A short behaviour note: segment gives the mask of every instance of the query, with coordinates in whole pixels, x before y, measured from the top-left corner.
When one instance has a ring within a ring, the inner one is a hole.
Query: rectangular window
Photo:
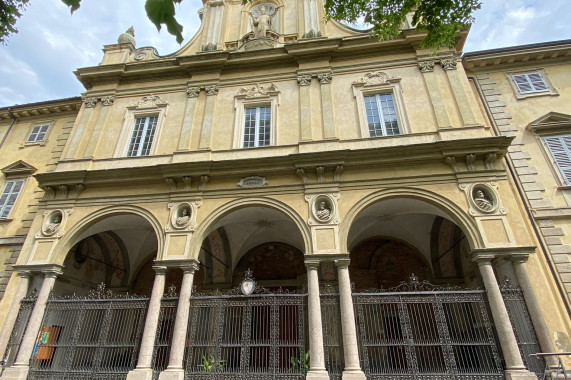
[[[127,156],[144,156],[149,155],[153,141],[158,119],[158,116],[149,116],[147,117],[141,117],[135,118],[135,125],[128,149]]]
[[[244,113],[244,125],[243,146],[244,148],[253,147],[258,147],[270,145],[271,117],[271,106],[257,106],[259,107],[245,108]]]
[[[29,143],[33,143],[40,142],[44,141],[45,138],[48,130],[50,126],[49,124],[46,124],[42,125],[38,125],[34,126],[26,142]]]
[[[517,74],[512,75],[513,80],[517,87],[519,94],[525,94],[545,92],[550,91],[548,86],[539,72],[531,72],[533,73]]]
[[[7,219],[15,203],[24,184],[24,180],[16,180],[14,181],[7,181],[3,191],[0,197],[0,219]]]
[[[552,157],[560,172],[564,180],[566,185],[571,185],[571,135],[564,135],[566,136],[546,137],[543,139],[548,147]]]
[[[374,137],[400,134],[398,120],[392,93],[381,93],[383,94],[366,95],[364,96],[365,108],[370,136]]]

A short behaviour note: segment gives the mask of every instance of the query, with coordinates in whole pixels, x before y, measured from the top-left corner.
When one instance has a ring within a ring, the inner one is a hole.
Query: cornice
[[[74,97],[70,98],[49,101],[12,106],[8,107],[0,108],[0,120],[11,120],[10,111],[16,119],[39,116],[59,114],[79,111],[81,107],[82,102],[80,97]]]
[[[493,67],[501,67],[513,65],[539,65],[563,60],[569,61],[571,57],[571,41],[567,40],[559,43],[551,43],[530,45],[518,46],[510,48],[498,49],[466,53],[462,59],[465,67],[473,71],[489,70]]]
[[[259,155],[242,158],[237,154],[227,159],[158,164],[150,166],[116,168],[112,169],[58,171],[34,175],[41,188],[66,186],[117,185],[164,182],[167,178],[188,176],[193,177],[222,177],[230,175],[253,175],[263,173],[291,173],[298,169],[314,170],[316,166],[333,167],[341,166],[350,167],[393,166],[398,163],[417,164],[433,163],[445,166],[445,159],[456,156],[458,162],[468,155],[474,160],[486,160],[490,154],[498,158],[505,155],[512,139],[511,137],[498,136],[472,139],[455,140],[363,149],[332,150],[319,152],[296,153],[265,157],[261,161]],[[477,175],[478,170],[465,173]],[[490,173],[495,170],[483,170]]]

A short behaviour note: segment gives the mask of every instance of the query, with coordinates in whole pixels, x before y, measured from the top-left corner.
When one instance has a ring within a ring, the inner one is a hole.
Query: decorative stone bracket
[[[86,186],[80,182],[76,184],[69,184],[53,185],[49,185],[41,186],[41,188],[46,194],[49,200],[57,199],[77,198],[85,188]]]
[[[166,177],[165,180],[169,187],[169,192],[186,191],[192,191],[192,185],[193,181],[191,176],[182,176],[180,177]],[[204,190],[204,189],[210,178],[208,175],[201,175],[198,179],[198,185],[196,190],[200,191]]]
[[[444,161],[450,168],[453,173],[469,171],[488,170],[494,170],[496,161],[504,156],[504,153],[494,152],[480,154],[470,153],[460,156],[456,155],[452,155],[444,157]],[[459,164],[463,161],[465,165],[465,170],[463,165]],[[480,160],[484,165],[477,164]]]
[[[327,170],[327,166],[315,166],[316,176],[316,182],[319,183],[328,182],[326,178]],[[308,174],[305,168],[300,167],[296,169],[296,173],[300,178],[303,185],[308,184],[309,182]],[[333,182],[339,182],[343,171],[343,164],[337,164],[333,169]],[[307,170],[311,170],[308,167]]]

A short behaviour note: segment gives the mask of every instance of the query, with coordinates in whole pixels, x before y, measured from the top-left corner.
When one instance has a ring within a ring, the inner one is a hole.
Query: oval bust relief
[[[333,205],[330,199],[326,196],[319,196],[315,199],[314,206],[314,215],[317,220],[324,223],[328,222],[332,219],[334,210]]]
[[[184,203],[178,206],[173,216],[173,225],[177,228],[183,228],[187,226],[190,222],[192,210],[189,204]]]
[[[46,219],[46,221],[44,225],[43,232],[44,234],[49,236],[54,234],[59,228],[62,222],[63,218],[63,213],[59,210],[55,210],[50,213]]]
[[[496,197],[493,192],[486,187],[481,185],[479,186],[475,186],[472,190],[472,198],[473,202],[477,209],[483,212],[488,213],[492,212],[496,209],[497,203]]]

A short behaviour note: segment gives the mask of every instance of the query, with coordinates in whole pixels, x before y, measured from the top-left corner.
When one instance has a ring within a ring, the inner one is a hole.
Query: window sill
[[[25,142],[27,143],[21,143],[19,147],[19,149],[22,149],[28,147],[36,146],[40,146],[41,147],[46,145],[47,141],[45,139],[44,141],[31,143]]]
[[[13,221],[13,219],[11,218],[6,218],[4,219],[0,218],[0,224],[4,223],[8,223]]]
[[[537,93],[533,93],[525,94],[515,93],[515,96],[517,100],[522,100],[530,98],[540,97],[547,96],[559,96],[559,93],[554,90],[550,91]]]

